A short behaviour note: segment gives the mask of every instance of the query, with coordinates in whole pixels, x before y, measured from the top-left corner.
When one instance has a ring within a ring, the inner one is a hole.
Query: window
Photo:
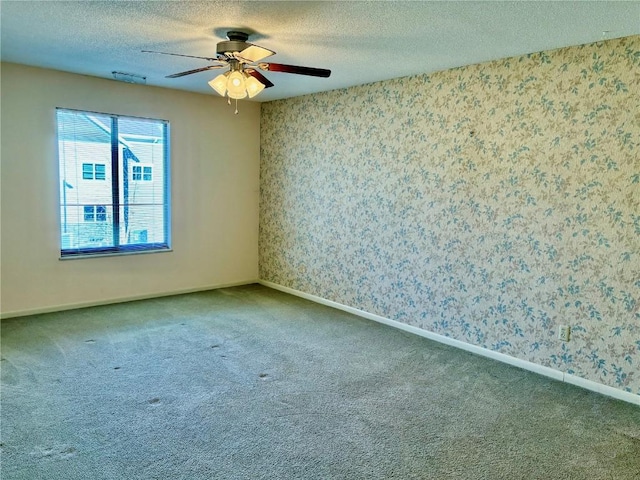
[[[152,166],[141,166],[133,165],[132,168],[132,180],[137,181],[152,181]]]
[[[107,209],[105,205],[86,205],[83,207],[84,213],[84,222],[107,222]]]
[[[90,180],[94,179],[99,180],[106,180],[106,174],[105,165],[101,164],[83,163],[82,166],[82,178],[86,180]]]
[[[103,164],[95,164],[95,179],[98,180],[105,180],[106,178],[106,174],[105,165]]]
[[[95,207],[93,206],[84,206],[84,221],[87,222],[91,222],[95,221]]]
[[[84,163],[82,166],[83,179],[89,180],[93,179],[93,164],[88,163]]]
[[[169,124],[165,121],[62,109],[57,109],[57,118],[60,194],[61,257],[65,257],[166,250],[170,249],[169,202]]]

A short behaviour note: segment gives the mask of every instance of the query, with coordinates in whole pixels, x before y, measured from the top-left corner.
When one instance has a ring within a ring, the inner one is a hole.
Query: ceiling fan
[[[252,98],[266,88],[275,85],[257,70],[279,72],[327,78],[332,74],[330,70],[318,68],[298,66],[266,62],[261,61],[277,52],[247,42],[250,34],[240,31],[227,31],[227,40],[217,43],[216,57],[204,57],[171,53],[143,50],[143,53],[153,53],[202,59],[215,63],[204,67],[168,75],[166,78],[176,78],[201,72],[211,70],[228,68],[228,71],[207,82],[219,94],[236,100],[247,97]]]

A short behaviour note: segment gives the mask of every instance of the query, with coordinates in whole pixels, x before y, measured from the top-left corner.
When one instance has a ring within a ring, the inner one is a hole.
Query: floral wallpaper
[[[262,104],[261,138],[260,278],[430,331],[640,395],[640,35],[586,45],[567,48]],[[571,341],[565,343],[557,339],[560,324],[572,327]]]

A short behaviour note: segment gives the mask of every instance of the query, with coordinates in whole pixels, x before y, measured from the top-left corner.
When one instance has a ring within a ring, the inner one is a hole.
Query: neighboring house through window
[[[169,249],[170,230],[169,219],[169,124],[165,121],[63,109],[57,109],[58,154],[59,158],[61,257],[68,257]]]

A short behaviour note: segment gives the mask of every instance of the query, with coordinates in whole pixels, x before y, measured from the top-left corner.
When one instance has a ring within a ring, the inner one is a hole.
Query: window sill
[[[172,248],[166,248],[162,249],[155,249],[132,251],[105,252],[95,253],[85,253],[74,255],[70,255],[60,256],[59,260],[63,261],[79,259],[96,258],[106,257],[125,256],[131,255],[150,254],[170,252],[174,252]]]

